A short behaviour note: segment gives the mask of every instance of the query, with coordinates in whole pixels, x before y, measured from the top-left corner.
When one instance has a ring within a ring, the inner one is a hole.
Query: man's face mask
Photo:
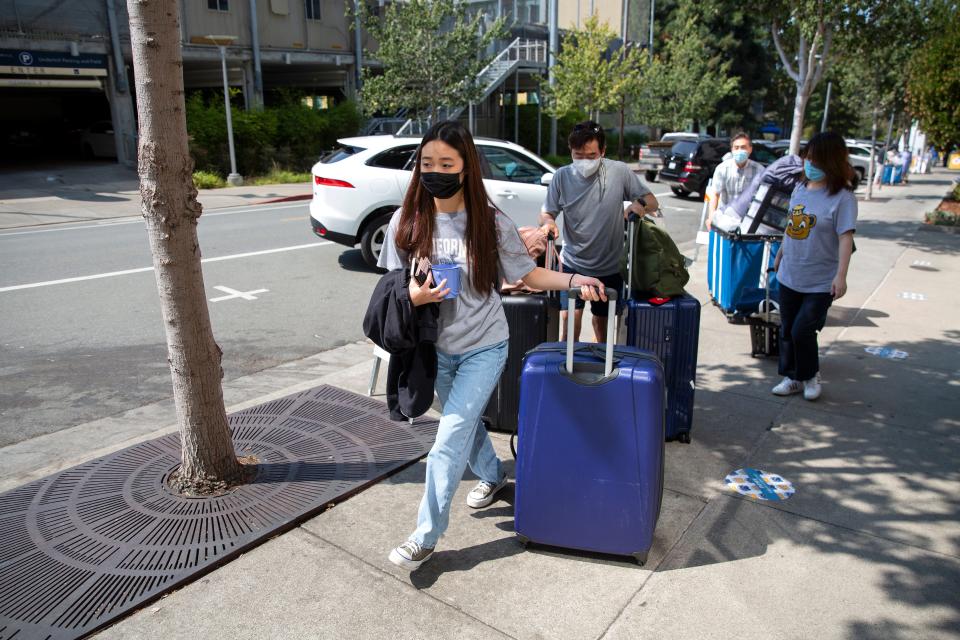
[[[601,161],[600,157],[595,159],[580,159],[572,161],[574,168],[582,177],[586,178],[591,176],[599,169]]]

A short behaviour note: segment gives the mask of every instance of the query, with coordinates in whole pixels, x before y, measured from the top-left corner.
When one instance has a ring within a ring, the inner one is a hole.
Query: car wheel
[[[362,235],[360,244],[362,255],[368,265],[375,268],[382,248],[385,241],[392,213],[387,213],[379,216],[372,220],[366,227]]]
[[[657,179],[658,172],[649,170],[645,172],[645,177],[648,183],[649,182],[655,182]]]
[[[855,167],[854,170],[856,175],[854,187],[857,187],[863,182],[865,173],[864,169],[860,167]]]
[[[683,189],[679,187],[671,187],[672,192],[679,197],[686,198],[690,196],[690,192]]]

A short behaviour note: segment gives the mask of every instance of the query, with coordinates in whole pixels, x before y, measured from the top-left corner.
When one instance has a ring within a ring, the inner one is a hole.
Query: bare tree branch
[[[802,75],[803,85],[802,89],[808,96],[812,91],[814,85],[813,80],[816,74],[817,54],[820,44],[821,34],[819,24],[804,58],[805,62],[805,74]]]
[[[799,84],[800,81],[798,74],[791,65],[783,48],[778,33],[778,25],[776,21],[774,21],[771,26],[771,31],[774,43],[782,63],[789,77]]]
[[[813,87],[815,87],[819,84],[827,64],[827,59],[829,54],[832,41],[833,29],[833,25],[828,23],[824,25],[824,41],[823,48],[820,60],[813,83]]]
[[[809,66],[807,58],[808,51],[806,39],[801,27],[800,31],[798,51],[798,73],[799,77],[798,84],[801,83],[805,84],[809,76]]]

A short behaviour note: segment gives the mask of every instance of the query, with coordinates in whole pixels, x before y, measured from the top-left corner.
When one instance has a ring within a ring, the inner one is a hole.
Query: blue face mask
[[[819,181],[825,179],[825,172],[815,166],[808,160],[804,160],[804,171],[808,180],[813,181]]]
[[[739,166],[745,164],[749,156],[748,152],[745,150],[737,150],[733,152],[732,157]]]

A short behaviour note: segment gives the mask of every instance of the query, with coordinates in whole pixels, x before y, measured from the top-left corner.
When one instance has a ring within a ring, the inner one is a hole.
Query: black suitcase
[[[489,429],[513,433],[517,430],[519,406],[519,383],[523,358],[526,353],[544,342],[553,342],[559,340],[559,298],[555,292],[539,294],[502,294],[501,300],[509,328],[509,350],[503,374],[489,401],[482,418]],[[548,241],[547,256],[554,255],[553,243]]]

